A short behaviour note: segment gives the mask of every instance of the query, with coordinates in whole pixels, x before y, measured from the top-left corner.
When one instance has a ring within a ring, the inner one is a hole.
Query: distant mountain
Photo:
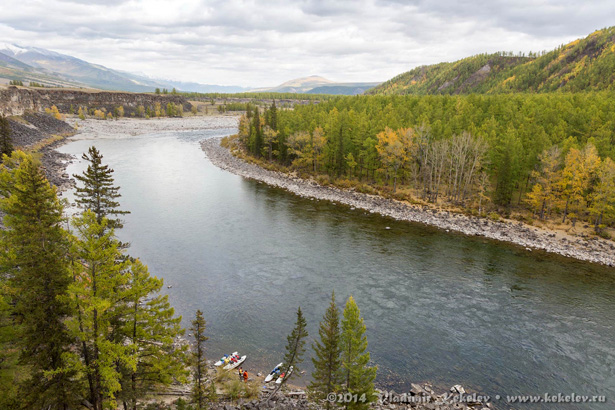
[[[203,84],[191,82],[187,82],[171,81],[167,80],[166,82],[179,90],[186,91],[204,93],[239,93],[249,91],[251,88],[242,87],[238,86],[223,86],[219,85]]]
[[[320,76],[312,75],[313,76],[299,78],[288,81],[275,87],[257,89],[252,91],[289,93],[317,93],[328,94],[349,95],[362,94],[366,90],[380,83],[337,83]]]
[[[615,90],[615,27],[597,31],[584,38],[559,47],[553,51],[525,56],[510,56],[505,53],[483,54],[470,57],[454,62],[419,67],[395,77],[368,91],[367,94],[413,94],[417,95],[440,94],[533,92]]]
[[[33,67],[30,66],[10,56],[0,53],[0,66],[8,68],[11,68],[21,70],[33,70]]]
[[[306,92],[312,94],[319,94],[342,95],[359,95],[363,94],[368,90],[380,84],[380,83],[375,82],[373,83],[341,83],[316,87]]]
[[[117,90],[137,92],[151,92],[158,88],[177,89],[183,91],[212,92],[227,92],[246,91],[243,87],[221,86],[160,80],[112,69],[67,55],[36,47],[25,47],[13,44],[0,43],[0,77],[35,81],[50,85],[87,87],[108,90]]]

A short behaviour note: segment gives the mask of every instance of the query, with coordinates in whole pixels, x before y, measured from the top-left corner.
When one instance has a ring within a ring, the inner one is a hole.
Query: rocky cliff
[[[90,109],[104,109],[109,113],[120,106],[124,107],[124,115],[131,116],[136,113],[139,106],[153,109],[158,102],[163,109],[169,103],[183,106],[185,112],[191,110],[191,104],[183,97],[179,95],[164,95],[137,93],[121,92],[90,91],[63,89],[35,89],[10,86],[6,88],[0,88],[0,115],[22,115],[27,111],[39,112],[54,105],[63,113],[76,112],[79,107]]]

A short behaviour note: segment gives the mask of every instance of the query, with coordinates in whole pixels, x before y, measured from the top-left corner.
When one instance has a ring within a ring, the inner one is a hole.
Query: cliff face
[[[126,117],[135,114],[138,106],[153,108],[158,102],[164,110],[168,102],[177,105],[182,105],[185,111],[191,110],[191,105],[184,97],[177,95],[164,95],[118,92],[90,91],[55,89],[29,89],[10,86],[0,90],[0,115],[22,115],[28,111],[39,112],[54,105],[63,113],[68,113],[72,107],[75,113],[80,106],[89,109],[100,109],[105,108],[107,112],[112,112],[116,107],[123,106]]]

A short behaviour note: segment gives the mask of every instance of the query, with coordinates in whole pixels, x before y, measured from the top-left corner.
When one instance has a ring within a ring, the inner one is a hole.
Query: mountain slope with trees
[[[367,94],[399,95],[404,94],[426,95],[431,94],[448,94],[534,92],[538,93],[560,91],[576,92],[583,91],[615,90],[615,26],[596,31],[583,39],[579,39],[548,52],[521,54],[516,55],[511,52],[477,55],[454,62],[419,67],[395,77],[368,91]]]

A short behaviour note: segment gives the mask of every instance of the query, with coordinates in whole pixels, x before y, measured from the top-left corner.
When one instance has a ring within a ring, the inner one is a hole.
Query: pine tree
[[[287,336],[286,352],[283,360],[284,364],[283,369],[285,374],[292,365],[293,368],[293,372],[291,376],[300,373],[299,366],[303,361],[303,355],[305,352],[305,340],[308,335],[307,328],[307,324],[300,308],[300,306],[297,311],[297,318],[295,326],[290,335]],[[291,377],[287,377],[282,381],[285,382]]]
[[[370,354],[366,351],[368,342],[365,335],[366,327],[362,318],[358,307],[352,296],[348,300],[343,312],[341,339],[342,361],[343,374],[344,378],[344,389],[346,393],[350,393],[357,400],[346,403],[346,408],[357,409],[365,409],[369,407],[369,403],[376,399],[375,394],[374,380],[375,380],[377,368],[368,366],[370,359]]]
[[[287,337],[286,352],[283,359],[283,366],[280,372],[286,375],[282,381],[272,392],[267,399],[267,404],[271,400],[285,383],[295,375],[300,373],[299,365],[302,363],[305,350],[305,345],[308,334],[306,321],[299,306],[297,313],[297,318],[294,329],[292,331]],[[288,373],[292,366],[292,374],[288,377]]]
[[[8,279],[0,274],[0,390],[3,394],[0,397],[0,408],[7,409],[17,408],[17,390],[15,384],[15,379],[13,369],[17,368],[17,362],[18,334],[19,326],[13,321],[12,312],[12,307],[10,303],[12,299],[12,293],[7,283]]]
[[[119,219],[112,219],[107,216],[112,215],[121,215],[131,213],[117,208],[121,205],[115,200],[122,196],[118,193],[120,187],[114,186],[113,170],[107,165],[102,164],[102,156],[94,145],[88,149],[88,154],[84,153],[82,158],[90,163],[83,175],[73,175],[76,179],[83,183],[83,187],[76,187],[77,202],[82,208],[91,210],[95,213],[98,224],[102,224],[102,219],[107,217],[108,220],[108,227],[116,229],[124,227],[122,223]]]
[[[206,324],[201,311],[197,309],[195,318],[192,322],[192,327],[189,329],[193,332],[195,340],[195,350],[193,353],[193,375],[194,383],[192,393],[193,402],[196,404],[198,410],[206,409],[206,403],[205,403],[208,393],[205,388],[205,384],[207,377],[207,367],[204,349],[204,342],[209,339],[204,335]]]
[[[136,368],[124,368],[121,383],[122,389],[117,398],[124,402],[125,409],[137,410],[137,401],[154,389],[170,385],[175,379],[184,381],[186,374],[184,365],[186,348],[174,348],[174,340],[185,332],[180,325],[181,317],[174,317],[174,309],[170,306],[167,295],[158,294],[163,286],[163,280],[150,276],[147,266],[143,265],[139,260],[129,260],[127,291],[123,310],[119,311],[120,317],[118,322],[122,324],[120,331],[121,340],[129,343],[135,347],[136,353]]]
[[[7,160],[0,172],[0,207],[5,214],[4,222],[7,229],[1,232],[2,254],[2,263],[8,271],[12,310],[12,315],[18,325],[18,345],[20,349],[20,362],[30,368],[29,377],[24,383],[21,395],[28,408],[68,407],[75,403],[71,393],[73,389],[71,379],[72,373],[66,369],[64,355],[69,349],[71,340],[64,322],[70,312],[68,304],[60,299],[66,294],[70,281],[67,256],[68,244],[66,235],[61,226],[63,208],[56,195],[56,189],[50,186],[41,167],[30,156],[16,150]]]
[[[275,104],[275,100],[274,100],[268,111],[267,121],[267,125],[273,129],[274,131],[278,131],[278,121],[277,108]]]
[[[89,390],[89,400],[95,410],[116,406],[116,395],[121,389],[122,369],[134,372],[137,370],[137,345],[117,338],[114,324],[130,295],[130,277],[127,273],[130,268],[130,261],[123,257],[119,241],[115,236],[113,228],[109,227],[107,218],[103,217],[99,224],[93,211],[87,210],[81,215],[72,220],[77,234],[73,241],[75,260],[73,267],[74,282],[70,285],[67,299],[71,303],[74,313],[68,321],[68,325],[78,341],[78,349],[73,354],[72,365],[81,373],[85,373]]]
[[[0,114],[0,162],[2,155],[10,156],[13,150],[13,147],[11,137],[11,131],[8,119],[4,116]]]
[[[335,294],[332,292],[331,302],[320,324],[319,329],[320,341],[314,341],[313,347],[316,357],[311,359],[315,369],[312,375],[313,380],[308,387],[308,392],[313,399],[321,401],[325,401],[327,410],[331,407],[331,402],[326,400],[329,393],[334,393],[340,391],[341,385],[343,380],[341,371],[340,322],[340,313],[335,301]]]
[[[3,155],[10,156],[13,151],[13,147],[11,137],[11,131],[9,121],[3,114],[0,118],[0,162]]]
[[[263,131],[261,125],[261,116],[260,118],[258,107],[255,106],[252,121],[252,130],[251,134],[254,138],[253,143],[253,154],[257,157],[261,157],[261,152],[263,145]]]

